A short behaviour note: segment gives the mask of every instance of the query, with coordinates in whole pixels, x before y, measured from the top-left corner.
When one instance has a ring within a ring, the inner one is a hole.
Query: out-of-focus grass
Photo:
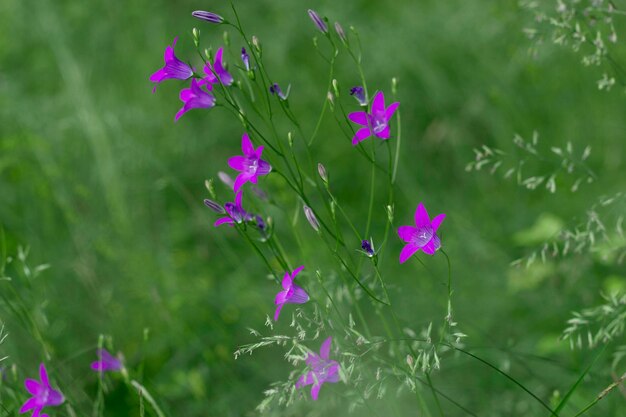
[[[230,231],[210,228],[213,218],[202,205],[205,179],[227,168],[224,158],[238,151],[241,126],[222,109],[189,112],[175,125],[172,118],[179,106],[177,81],[162,85],[154,95],[147,76],[162,65],[163,48],[179,35],[178,55],[192,56],[191,27],[201,27],[204,42],[221,45],[221,29],[192,20],[190,11],[204,7],[227,15],[227,3],[135,1],[117,5],[102,1],[3,0],[0,11],[0,217],[12,252],[18,244],[30,244],[32,262],[53,265],[36,282],[48,322],[45,335],[81,406],[88,406],[97,380],[86,370],[100,333],[111,334],[131,365],[142,366],[146,383],[171,415],[240,415],[254,409],[271,380],[284,378],[291,369],[277,348],[234,361],[232,351],[248,339],[246,327],[259,328],[272,309],[273,287],[266,281],[263,266]],[[529,250],[515,243],[514,233],[531,227],[544,212],[567,222],[580,218],[597,196],[625,189],[624,96],[618,87],[610,93],[596,91],[597,70],[583,67],[573,53],[546,44],[536,59],[528,55],[529,42],[520,31],[532,19],[512,1],[360,1],[303,3],[267,1],[238,3],[245,26],[262,41],[267,62],[278,83],[292,85],[291,106],[310,133],[326,93],[327,68],[313,50],[311,37],[317,33],[306,15],[307,6],[360,31],[369,88],[390,91],[390,77],[398,77],[403,125],[403,152],[400,163],[396,223],[409,223],[417,201],[425,201],[434,212],[445,212],[444,243],[453,263],[456,317],[471,346],[485,348],[483,355],[520,378],[546,399],[555,390],[566,391],[592,356],[569,352],[566,343],[556,341],[571,311],[596,303],[605,278],[625,274],[586,257],[546,265],[543,270],[511,272],[508,263]],[[540,132],[543,150],[571,141],[575,148],[594,147],[589,163],[600,179],[576,193],[526,190],[483,173],[467,174],[463,167],[473,157],[472,148],[485,143],[511,152],[514,133],[529,137],[534,129]],[[460,357],[433,377],[438,387],[480,415],[530,415],[530,402],[519,402],[524,395],[484,366]],[[327,166],[335,192],[361,227],[365,224],[368,187],[368,166],[342,137],[331,117],[326,119],[314,149],[315,158]],[[417,264],[398,266],[394,257],[402,245],[396,241],[384,262],[399,315],[411,327],[427,324],[446,300],[442,287]],[[5,322],[11,337],[1,346],[26,375],[33,373],[42,354],[36,342],[14,322]],[[136,415],[126,408],[138,406],[134,395],[118,390],[107,401],[107,415]],[[610,382],[592,377],[570,401],[579,409]],[[336,74],[344,95],[358,80],[358,75],[345,56]],[[595,415],[618,416],[624,399],[608,397],[594,410]],[[381,236],[385,220],[382,191],[372,236]],[[441,257],[425,261],[442,278],[446,267]],[[312,232],[305,262],[316,262],[315,238]],[[232,34],[230,62],[236,59],[240,41]],[[454,407],[444,404],[450,415],[462,415]],[[348,407],[338,401],[337,415]]]

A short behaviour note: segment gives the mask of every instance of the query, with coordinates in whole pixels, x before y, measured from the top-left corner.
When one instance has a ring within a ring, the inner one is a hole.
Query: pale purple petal
[[[215,221],[214,226],[215,227],[219,226],[223,224],[228,224],[233,225],[234,223],[234,222],[231,218],[227,217],[223,217],[225,218],[221,218]]]
[[[40,369],[39,369],[41,384],[45,387],[50,387],[50,386],[46,369],[44,364],[42,363],[40,365]]]
[[[64,401],[64,397],[61,392],[58,391],[53,389],[50,389],[48,393],[48,397],[46,403],[46,405],[53,406],[57,406],[63,403]]]
[[[421,247],[411,244],[406,244],[400,253],[399,259],[400,263],[404,263],[406,261],[417,252],[420,248]]]
[[[339,363],[335,361],[332,361],[332,365],[330,365],[327,369],[326,373],[326,377],[324,378],[324,382],[335,383],[339,381],[340,379],[339,372]]]
[[[319,382],[315,384],[313,384],[311,391],[311,395],[313,400],[317,400],[318,398],[319,392],[322,384]]]
[[[310,371],[304,375],[300,376],[297,382],[296,383],[296,388],[300,388],[303,386],[309,385],[314,383],[313,373],[314,372]]]
[[[281,310],[284,305],[285,304],[278,304],[275,311],[274,318],[275,321],[278,321],[280,313]]]
[[[37,397],[33,397],[29,399],[22,405],[22,406],[19,411],[21,413],[25,413],[35,408],[40,407],[39,402]]]
[[[30,378],[25,380],[25,386],[27,390],[30,394],[35,395],[39,392],[41,386],[39,382]]]
[[[272,169],[271,165],[266,161],[264,160],[259,159],[258,161],[258,165],[256,173],[258,175],[266,175],[270,173]]]
[[[428,214],[424,205],[420,202],[417,208],[415,213],[414,218],[415,223],[418,228],[430,225],[430,219]]]

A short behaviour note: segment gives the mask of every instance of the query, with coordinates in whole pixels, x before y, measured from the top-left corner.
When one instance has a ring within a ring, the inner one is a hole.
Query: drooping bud
[[[214,13],[206,11],[194,11],[193,13],[192,11],[192,16],[198,19],[206,21],[210,23],[216,24],[220,24],[224,22],[224,21],[223,17]]]
[[[278,96],[282,101],[286,101],[288,98],[290,91],[291,85],[288,86],[286,93],[284,93],[281,89],[278,84],[275,83],[269,87],[270,93]]]
[[[365,91],[363,87],[359,86],[356,86],[350,89],[350,95],[351,95],[358,101],[361,106],[366,107],[367,105],[367,99],[365,95]]]
[[[319,229],[320,225],[312,209],[306,205],[305,204],[303,208],[305,216],[307,220],[313,229],[317,232],[319,232]]]
[[[310,9],[308,11],[309,16],[314,23],[321,32],[327,34],[328,32],[328,28],[325,22],[319,16],[314,10]]]
[[[340,22],[335,22],[334,26],[335,28],[335,30],[338,36],[344,45],[347,46],[348,44],[348,40],[346,35],[342,27],[339,23]]]
[[[372,257],[375,255],[375,252],[371,243],[367,240],[362,240],[361,247],[363,251],[367,256],[371,258]]]
[[[209,208],[215,212],[219,214],[224,214],[225,212],[224,208],[220,205],[214,201],[209,199],[204,199],[204,204]]]
[[[254,35],[252,37],[252,44],[254,48],[259,55],[259,57],[262,53],[262,47],[260,42],[258,38]]]
[[[245,48],[246,47],[242,47],[241,52],[241,58],[243,63],[246,70],[246,71],[250,71],[250,67],[249,56]]]
[[[328,184],[328,179],[326,170],[323,164],[319,163],[318,163],[317,167],[318,169],[318,173],[320,177],[325,184]]]

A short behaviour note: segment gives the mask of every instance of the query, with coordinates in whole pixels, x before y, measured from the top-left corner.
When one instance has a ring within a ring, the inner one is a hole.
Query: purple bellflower
[[[233,78],[231,74],[225,69],[222,57],[223,52],[223,48],[219,48],[216,53],[213,64],[208,60],[204,67],[204,71],[206,75],[206,80],[212,84],[216,84],[221,83],[227,86],[231,85],[233,82]]]
[[[306,303],[309,299],[309,297],[305,290],[293,283],[293,281],[298,274],[305,266],[300,266],[293,271],[292,273],[286,272],[283,278],[282,283],[283,291],[278,292],[275,298],[275,304],[277,305],[274,316],[274,320],[277,321],[279,317],[280,312],[284,305],[289,303],[300,304]]]
[[[296,388],[313,384],[311,391],[312,399],[317,401],[320,389],[323,383],[335,383],[339,381],[339,362],[329,359],[332,337],[329,337],[322,343],[319,355],[313,353],[309,353],[306,360],[307,365],[312,369],[299,378],[296,384]]]
[[[215,106],[216,99],[210,92],[212,89],[212,85],[208,83],[205,83],[194,78],[192,79],[190,88],[186,88],[181,90],[179,95],[180,99],[184,104],[182,108],[175,114],[175,121],[178,121],[179,118],[189,110],[197,108],[210,108]]]
[[[224,209],[226,213],[226,217],[223,217],[217,220],[214,224],[215,227],[225,224],[234,225],[235,223],[239,224],[245,221],[252,220],[253,217],[243,209],[242,204],[242,190],[235,194],[235,202],[228,202],[224,204]]]
[[[373,135],[385,140],[390,137],[389,121],[399,105],[396,101],[386,108],[382,91],[378,91],[374,97],[371,107],[371,114],[364,111],[350,113],[348,117],[351,121],[365,127],[360,128],[356,133],[352,140],[352,144],[355,145]]]
[[[97,354],[99,359],[91,364],[91,369],[98,372],[117,371],[121,370],[123,366],[121,360],[117,358],[110,354],[107,350],[103,349],[98,349]]]
[[[224,21],[223,17],[214,13],[206,11],[201,11],[200,10],[192,12],[192,16],[198,19],[206,21],[210,23],[219,24],[224,22]]]
[[[281,100],[286,101],[288,98],[290,91],[291,85],[288,86],[286,93],[284,93],[281,89],[278,84],[275,83],[269,87],[270,93],[273,94],[277,95]]]
[[[241,54],[241,58],[243,63],[246,70],[246,71],[250,71],[250,65],[249,56],[245,48],[246,47],[242,47]]]
[[[32,417],[48,417],[47,414],[41,414],[44,407],[61,405],[64,401],[64,397],[61,392],[52,388],[49,383],[47,372],[43,363],[39,367],[40,378],[40,382],[33,379],[25,379],[25,386],[31,397],[23,405],[20,410],[20,413],[25,413],[33,409]]]
[[[367,106],[367,100],[365,96],[365,91],[363,87],[359,86],[356,86],[350,89],[350,95],[351,95],[358,101],[361,106]]]
[[[317,27],[322,33],[327,34],[328,32],[328,28],[326,24],[313,9],[308,9],[308,14],[311,19]]]
[[[176,57],[174,53],[174,48],[178,38],[176,37],[171,46],[167,46],[164,53],[164,59],[165,63],[164,67],[160,69],[151,75],[150,81],[158,84],[163,81],[169,79],[176,79],[185,80],[193,76],[193,71],[190,66]],[[154,93],[156,90],[156,84],[153,89]]]
[[[420,249],[428,255],[433,255],[441,246],[440,240],[436,232],[447,215],[441,213],[435,217],[431,221],[424,205],[420,202],[414,215],[415,227],[411,226],[402,226],[398,228],[398,235],[406,244],[400,254],[399,260],[402,264]]]
[[[231,168],[240,172],[240,174],[236,177],[233,188],[234,192],[238,192],[247,181],[257,185],[259,175],[266,175],[270,173],[271,169],[271,165],[266,161],[261,159],[261,155],[263,150],[263,145],[259,146],[256,151],[247,133],[244,133],[242,137],[242,146],[243,156],[238,155],[229,158],[228,163]]]

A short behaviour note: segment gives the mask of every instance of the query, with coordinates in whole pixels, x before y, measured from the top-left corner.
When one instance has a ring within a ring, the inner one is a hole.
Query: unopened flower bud
[[[396,77],[393,77],[392,80],[392,86],[391,91],[392,89],[392,94],[395,96],[397,93],[398,81]]]
[[[366,107],[367,105],[367,97],[366,97],[364,88],[361,86],[356,86],[350,89],[350,95],[352,95],[358,102],[361,106]]]
[[[326,34],[328,33],[328,29],[327,25],[323,19],[313,10],[309,8],[308,12],[309,16],[314,23],[317,27],[322,33]]]
[[[334,111],[334,96],[330,91],[328,92],[327,93],[327,99],[330,105],[332,111],[333,109]]]
[[[228,187],[232,189],[234,186],[234,180],[226,173],[222,171],[219,171],[218,174],[219,179]]]
[[[211,198],[215,199],[216,197],[216,195],[214,189],[214,185],[212,177],[211,179],[207,180],[205,180],[205,186],[209,193],[211,197]]]
[[[197,48],[199,47],[200,37],[200,31],[196,28],[194,27],[192,30],[193,40],[196,47]]]
[[[346,35],[342,27],[339,23],[340,22],[335,22],[334,26],[335,28],[335,30],[338,36],[344,45],[347,46],[348,44],[348,40]]]
[[[224,21],[223,17],[214,13],[206,11],[194,11],[193,13],[192,11],[192,16],[198,19],[206,21],[210,23],[219,24],[224,22]]]
[[[230,45],[230,41],[229,34],[227,31],[224,31],[223,35],[223,39],[225,46],[229,46]]]
[[[412,368],[414,363],[414,360],[412,356],[411,355],[407,355],[406,360],[408,366]]]
[[[320,225],[312,209],[306,205],[305,204],[303,208],[305,216],[307,220],[313,229],[317,232],[319,232]]]
[[[326,170],[323,164],[319,163],[318,164],[317,169],[318,167],[318,173],[320,177],[326,185],[328,183],[328,179]]]
[[[215,212],[219,214],[224,214],[225,212],[224,208],[220,205],[214,201],[209,199],[204,199],[204,204],[209,208]]]
[[[338,83],[337,79],[333,79],[332,81],[332,85],[334,93],[336,97],[339,97],[340,95],[339,83]]]
[[[391,223],[393,223],[394,215],[394,209],[392,205],[388,205],[387,204],[386,209],[388,220]]]
[[[258,38],[254,35],[253,37],[252,35],[252,44],[256,51],[259,55],[260,56],[262,52],[262,47]]]
[[[289,131],[291,132],[288,132],[288,137],[287,135],[288,143],[290,148],[293,147],[293,132]]]

